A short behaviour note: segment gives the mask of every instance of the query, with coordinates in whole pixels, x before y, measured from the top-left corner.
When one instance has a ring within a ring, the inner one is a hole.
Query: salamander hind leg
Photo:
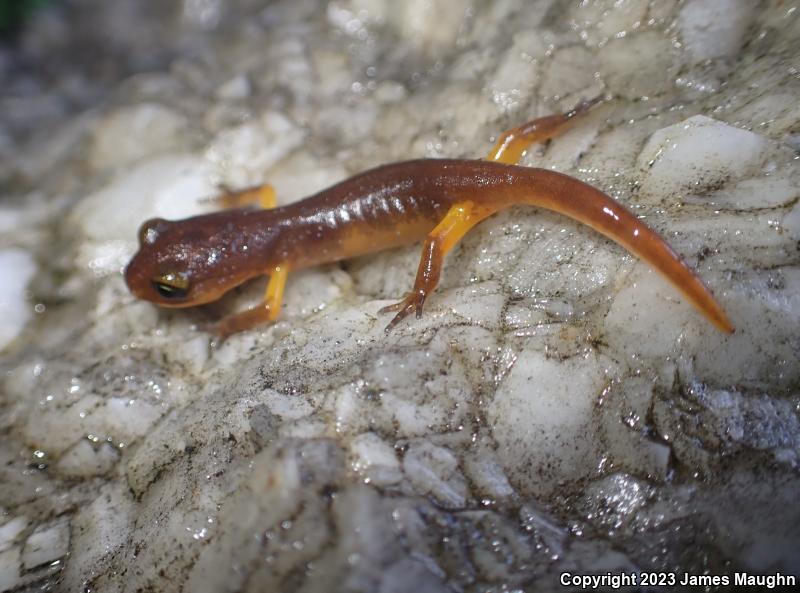
[[[501,162],[507,164],[516,164],[530,144],[543,142],[559,136],[568,130],[577,119],[587,112],[595,105],[602,101],[602,95],[593,99],[582,101],[570,111],[543,117],[527,122],[500,135],[494,146],[487,156],[487,160]]]
[[[288,269],[287,265],[276,266],[271,272],[263,301],[254,308],[225,317],[214,326],[214,332],[221,342],[232,334],[247,330],[261,324],[273,321],[278,317],[281,309],[284,290],[288,276]]]
[[[387,326],[385,331],[389,332],[409,314],[415,313],[417,317],[421,317],[423,306],[427,297],[438,285],[445,256],[465,234],[479,222],[495,212],[483,206],[476,206],[471,200],[454,204],[445,216],[427,237],[424,244],[413,289],[399,302],[381,309],[380,313],[396,312],[395,316]]]

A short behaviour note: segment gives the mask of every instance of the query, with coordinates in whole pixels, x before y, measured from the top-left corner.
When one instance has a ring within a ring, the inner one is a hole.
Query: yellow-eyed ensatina
[[[445,255],[474,225],[501,209],[517,204],[529,204],[555,211],[588,225],[616,242],[660,272],[717,328],[730,334],[733,326],[708,289],[660,236],[619,203],[597,189],[566,175],[549,170],[516,166],[516,162],[531,143],[544,141],[563,133],[574,120],[598,101],[585,101],[569,112],[537,119],[502,134],[486,160],[422,159],[385,165],[354,176],[301,201],[277,208],[269,185],[228,194],[224,199],[235,204],[257,199],[268,209],[230,209],[177,221],[154,219],[144,222],[139,233],[139,249],[125,270],[125,280],[135,296],[166,307],[186,307],[215,301],[227,291],[252,278],[269,275],[265,297],[260,306],[224,317],[216,326],[217,334],[223,337],[275,319],[279,313],[288,272],[369,253],[425,239],[421,259],[413,288],[401,301],[382,310],[396,312],[386,331],[413,311],[419,318],[424,302],[437,285]]]

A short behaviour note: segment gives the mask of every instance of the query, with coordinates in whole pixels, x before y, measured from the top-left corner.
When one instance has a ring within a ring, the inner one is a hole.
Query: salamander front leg
[[[288,265],[279,265],[270,271],[270,278],[266,290],[264,300],[254,308],[238,313],[227,316],[215,324],[214,331],[221,341],[225,339],[231,335],[274,320],[278,317],[281,308],[284,290],[288,276]]]
[[[424,303],[429,293],[437,287],[440,278],[444,257],[467,232],[482,220],[495,212],[484,207],[478,207],[470,200],[454,204],[442,220],[427,237],[423,249],[413,289],[399,302],[381,309],[380,313],[397,312],[384,331],[389,332],[401,321],[412,312],[421,317]]]
[[[223,186],[221,187],[222,193],[210,199],[221,207],[226,209],[243,208],[250,206],[258,206],[263,209],[272,209],[276,207],[277,203],[275,189],[269,184],[261,184],[263,185],[249,187],[241,190],[232,190]]]

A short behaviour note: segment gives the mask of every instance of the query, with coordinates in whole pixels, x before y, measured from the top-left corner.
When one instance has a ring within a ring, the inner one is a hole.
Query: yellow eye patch
[[[154,288],[162,297],[169,298],[183,298],[188,295],[190,283],[188,279],[184,274],[176,273],[168,273],[157,277],[152,280],[152,284]]]

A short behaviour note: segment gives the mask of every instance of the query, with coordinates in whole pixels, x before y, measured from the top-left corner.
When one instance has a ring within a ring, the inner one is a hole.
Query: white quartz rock
[[[18,74],[0,50],[0,77],[11,82],[0,103],[15,114],[26,100],[66,106],[63,115],[25,124],[17,118],[0,119],[0,192],[10,212],[0,213],[0,248],[28,248],[42,267],[33,285],[48,309],[15,340],[0,368],[0,541],[0,590],[187,591],[436,593],[449,590],[558,590],[558,574],[703,570],[703,557],[763,572],[796,565],[799,431],[793,394],[799,384],[800,272],[796,264],[800,225],[796,80],[789,74],[800,37],[794,3],[690,0],[362,0],[184,1],[195,13],[191,32],[182,18],[158,18],[157,26],[141,26],[117,3],[83,0],[80,5],[117,8],[87,11],[95,29],[144,41],[146,52],[127,52],[155,69],[169,55],[169,67],[113,86],[55,68],[43,82],[35,71]],[[646,217],[707,282],[737,327],[733,337],[721,334],[646,266],[588,227],[542,209],[514,207],[484,221],[449,254],[439,289],[427,300],[425,314],[384,333],[390,315],[377,312],[413,286],[420,245],[291,274],[280,320],[212,347],[200,324],[244,307],[230,301],[262,297],[260,281],[207,308],[169,312],[132,298],[118,274],[91,280],[88,263],[100,274],[119,270],[135,248],[137,227],[149,216],[182,217],[199,212],[218,179],[232,185],[273,182],[283,205],[373,165],[422,156],[481,157],[502,129],[608,91],[612,96],[554,142],[530,150],[523,164],[557,169],[599,187]],[[69,517],[69,551],[52,562],[23,564],[24,541],[36,528]],[[30,21],[34,44],[61,49],[60,35],[86,25],[47,18]],[[152,105],[172,105],[191,122],[135,122]],[[224,4],[224,26],[195,36],[207,8],[214,20]],[[686,383],[708,385],[709,404],[686,398]],[[203,134],[212,134],[207,153],[184,155]],[[104,192],[60,220],[78,197],[100,189]],[[701,446],[705,460],[696,466],[685,450]],[[195,163],[188,178],[178,171],[177,162]],[[116,28],[103,26],[105,12],[114,13]],[[731,8],[730,15],[714,16],[711,6]]]
[[[386,570],[383,574],[378,593],[405,593],[411,589],[418,593],[449,593],[452,589],[443,582],[441,575],[433,572],[419,559],[408,557],[404,557]]]
[[[648,0],[591,0],[574,3],[570,13],[571,24],[580,34],[582,39],[591,45],[596,45],[614,37],[622,38],[626,37],[634,30],[640,27],[648,10]]]
[[[404,469],[408,478],[420,494],[429,495],[440,504],[449,508],[462,508],[465,504],[468,493],[466,481],[460,471],[458,458],[449,449],[437,446],[427,442],[415,442],[409,447],[404,459]]]
[[[205,154],[208,160],[222,177],[225,184],[231,187],[245,187],[263,182],[267,169],[284,157],[303,142],[304,132],[288,118],[280,112],[266,111],[259,117],[240,125],[222,130],[207,147]]]
[[[491,91],[493,101],[504,110],[513,110],[519,107],[522,100],[529,95],[530,90],[534,87],[540,76],[540,63],[534,59],[544,54],[546,50],[544,40],[533,32],[526,32],[515,36],[512,44],[501,59],[499,68],[491,74],[491,78],[485,84]]]
[[[682,297],[676,288],[645,264],[639,262],[625,280],[625,284],[614,295],[611,306],[605,320],[605,337],[612,346],[630,354],[645,357],[658,357],[666,355],[674,350],[681,335],[693,324],[703,324],[707,322]]]
[[[425,347],[384,352],[376,355],[362,370],[361,375],[367,389],[345,388],[336,394],[337,429],[344,431],[363,432],[368,429],[391,431],[397,436],[408,438],[427,435],[433,432],[446,432],[469,421],[467,401],[472,395],[465,365],[458,359],[454,360],[452,348],[445,340],[435,339]],[[420,387],[410,384],[405,380],[410,374],[429,377]],[[486,334],[471,337],[478,348],[491,348],[491,342],[485,342]],[[405,340],[413,340],[414,331],[408,328]],[[448,373],[437,372],[442,364],[448,364]],[[383,322],[377,329],[383,333]],[[366,343],[365,348],[375,348]],[[381,394],[379,398],[375,397],[376,392]]]
[[[560,171],[568,171],[575,167],[579,161],[585,154],[594,150],[593,146],[598,137],[598,131],[602,127],[604,119],[602,108],[597,107],[590,112],[580,117],[579,125],[572,126],[562,135],[555,139],[549,144],[541,158],[528,156],[525,162],[529,162],[532,166]],[[528,155],[535,154],[536,150],[528,149]],[[573,107],[575,101],[571,101],[568,108]]]
[[[276,391],[272,389],[267,389],[261,396],[267,407],[272,414],[280,418],[287,420],[297,420],[309,416],[314,410],[313,404],[306,398],[293,394],[287,394]]]
[[[322,161],[303,151],[298,151],[282,161],[279,167],[274,167],[265,181],[274,186],[279,204],[288,204],[312,195],[348,177],[347,170],[338,163],[329,161]]]
[[[114,484],[106,484],[99,489],[96,497],[88,504],[83,505],[78,508],[72,522],[71,550],[69,560],[65,565],[63,576],[63,590],[79,590],[84,586],[87,573],[102,572],[126,544],[132,535],[136,520],[141,518],[141,514],[147,508],[136,504],[126,483],[122,481]]]
[[[110,443],[103,443],[94,446],[88,439],[81,439],[59,459],[56,465],[56,470],[61,474],[70,478],[86,478],[107,474],[113,467],[120,456]]]
[[[15,208],[4,206],[0,206],[0,234],[6,235],[6,234],[18,229],[23,225],[27,223],[26,219],[27,211],[21,208]]]
[[[409,0],[405,2],[394,2],[390,4],[392,12],[391,21],[398,31],[406,40],[424,51],[433,52],[450,47],[456,40],[470,4],[465,0],[451,0],[443,3],[426,0]]]
[[[99,169],[129,165],[146,158],[153,158],[156,154],[183,149],[182,140],[189,127],[189,122],[183,115],[160,104],[144,102],[138,105],[119,108],[98,121],[93,127],[89,157],[89,163],[95,169]]]
[[[758,272],[741,272],[733,282],[705,273],[701,275],[723,307],[737,330],[733,335],[724,334],[716,329],[669,284],[650,268],[640,262],[627,279],[624,287],[616,293],[606,319],[604,336],[611,347],[638,358],[658,360],[689,350],[695,362],[695,371],[706,380],[723,384],[737,383],[758,385],[768,383],[788,387],[798,376],[794,338],[800,326],[797,291],[800,287],[800,275],[796,267],[776,265],[775,269]],[[745,256],[736,254],[736,250],[749,254],[754,248],[765,249],[773,248],[770,244],[763,247],[745,235],[737,232],[723,251],[735,263]],[[756,232],[752,238],[762,239],[771,235]],[[760,345],[754,350],[751,346],[755,343]],[[782,248],[779,242],[774,249]]]
[[[12,590],[22,582],[21,571],[21,551],[20,547],[14,547],[0,552],[0,591],[6,592]]]
[[[640,153],[636,162],[643,173],[641,191],[647,195],[674,196],[689,190],[698,191],[714,187],[730,179],[742,178],[759,172],[773,153],[774,146],[769,140],[761,136],[702,115],[697,115],[677,124],[662,129],[653,134]]]
[[[380,24],[386,21],[391,7],[389,0],[335,0],[327,4],[326,15],[328,22],[351,36],[366,35],[364,28],[367,24]]]
[[[717,210],[755,210],[771,208],[788,205],[797,197],[800,184],[800,167],[795,164],[788,166],[780,167],[765,175],[741,180],[725,187],[716,192],[711,196],[687,196],[686,201],[690,203],[707,204]]]
[[[625,39],[614,39],[598,51],[603,77],[610,91],[615,94],[628,98],[650,97],[668,92],[673,84],[673,80],[679,69],[674,55],[675,51],[671,41],[665,34],[654,31],[643,31],[630,36]]]
[[[350,444],[350,450],[352,458],[351,464],[354,470],[363,476],[368,481],[379,486],[385,486],[399,482],[403,478],[402,473],[397,455],[393,447],[374,433],[368,432],[355,437]]]
[[[563,97],[572,93],[580,92],[584,93],[588,89],[592,88],[596,81],[596,74],[598,70],[598,61],[595,53],[578,45],[572,45],[560,49],[556,52],[543,70],[540,93],[546,96]]]
[[[450,290],[442,291],[428,301],[432,319],[436,312],[441,312],[441,324],[465,322],[493,329],[499,326],[499,318],[505,299],[501,289],[495,282],[486,282],[473,284]],[[419,321],[415,327],[420,328]],[[390,318],[386,317],[387,324]]]
[[[0,351],[9,344],[20,334],[32,316],[32,307],[27,301],[27,286],[37,271],[37,265],[32,255],[27,251],[16,248],[0,249]]]
[[[216,89],[215,96],[220,99],[229,101],[236,100],[243,100],[249,97],[252,92],[252,83],[246,75],[241,74],[231,78]]]
[[[467,475],[480,494],[493,500],[502,500],[511,498],[515,493],[514,489],[509,482],[504,470],[493,454],[488,451],[481,451],[467,456],[464,460],[464,469]]]
[[[800,333],[800,269],[796,266],[781,266],[776,268],[741,274],[727,291],[718,295],[736,328],[736,332],[730,336],[722,334],[709,325],[695,327],[686,346],[694,352],[695,372],[706,380],[721,385],[751,386],[758,389],[768,384],[773,389],[785,389],[790,392],[800,379],[797,349],[797,337]]]
[[[800,241],[800,201],[794,205],[794,207],[783,217],[782,225],[791,238],[796,241]]]
[[[169,219],[179,219],[213,209],[213,205],[202,201],[217,194],[218,190],[211,182],[211,170],[207,163],[198,157],[182,154],[169,154],[143,163],[120,175],[106,187],[86,197],[76,206],[71,217],[71,224],[82,229],[87,239],[79,248],[78,260],[81,265],[89,267],[97,274],[105,274],[118,271],[127,263],[136,248],[137,231],[142,222],[149,218],[158,217]]]
[[[26,540],[22,553],[22,561],[25,568],[30,569],[58,559],[67,554],[69,543],[69,523],[65,520],[60,520],[56,522],[38,527]]]
[[[291,275],[286,287],[283,307],[281,313],[282,318],[288,320],[305,318],[312,314],[323,310],[329,305],[342,297],[343,289],[349,288],[352,279],[337,266],[331,266],[301,270]],[[262,297],[259,290],[258,298]]]
[[[492,250],[514,249],[507,264],[498,256],[494,265],[496,276],[502,279],[505,288],[511,295],[527,298],[522,304],[525,308],[541,310],[551,319],[569,320],[596,306],[602,306],[604,294],[611,286],[620,270],[620,258],[629,258],[623,250],[610,243],[595,231],[558,214],[530,209],[519,211],[515,233],[499,234],[492,239]],[[493,266],[491,256],[478,261],[481,270],[491,271]],[[530,321],[536,325],[535,315]]]
[[[249,468],[245,473],[231,478],[242,481],[222,505],[217,519],[218,531],[203,549],[189,571],[186,588],[197,593],[240,590],[254,568],[264,565],[265,548],[275,561],[257,583],[269,582],[294,568],[292,563],[310,553],[318,562],[322,553],[317,547],[328,543],[338,567],[360,556],[367,565],[368,558],[362,558],[371,551],[380,556],[385,533],[373,518],[374,505],[381,503],[370,489],[359,488],[354,496],[348,496],[338,484],[338,478],[345,470],[340,450],[330,442],[321,439],[280,441],[255,455],[248,463]],[[327,505],[323,492],[333,487],[337,492],[334,512],[341,512],[341,521],[336,527],[339,537],[336,543],[344,549],[341,557],[330,547],[328,522],[316,520],[319,516],[317,505]],[[280,539],[285,534],[299,542],[299,546],[287,546],[287,550],[280,550]],[[323,570],[319,577],[328,578],[330,573]],[[234,564],[228,561],[233,555],[238,559]],[[303,515],[307,515],[307,524],[302,524]],[[297,534],[292,531],[297,523]]]
[[[665,479],[669,467],[670,447],[665,444],[654,440],[648,436],[647,419],[652,402],[654,386],[652,380],[639,377],[633,377],[613,386],[608,392],[600,412],[600,432],[615,466],[623,468],[629,472],[655,479]]]
[[[10,548],[16,540],[19,535],[25,530],[28,525],[28,519],[24,516],[19,516],[12,518],[0,525],[0,553]]]
[[[751,122],[766,134],[775,137],[785,134],[784,139],[786,143],[798,148],[800,137],[795,131],[796,122],[800,119],[800,104],[797,100],[796,94],[790,90],[778,87],[770,92],[758,96],[730,111],[729,118],[733,121]],[[780,73],[776,72],[772,74],[780,77]]]
[[[140,398],[127,397],[111,397],[105,398],[104,405],[95,407],[87,416],[87,421],[92,424],[100,426],[114,436],[117,441],[130,442],[149,433],[159,418],[167,411],[168,407],[166,403],[152,400],[149,393]]]
[[[583,478],[596,471],[600,455],[595,424],[593,420],[593,409],[608,380],[607,375],[611,362],[597,355],[575,356],[561,361],[549,358],[546,354],[535,350],[524,350],[519,355],[514,366],[501,384],[487,408],[487,417],[498,446],[497,455],[514,485],[527,491],[543,494],[551,493],[561,482]]]
[[[758,4],[749,0],[693,0],[682,5],[678,18],[679,32],[694,62],[727,57],[735,55],[747,39],[746,32],[752,21],[753,14]]]

